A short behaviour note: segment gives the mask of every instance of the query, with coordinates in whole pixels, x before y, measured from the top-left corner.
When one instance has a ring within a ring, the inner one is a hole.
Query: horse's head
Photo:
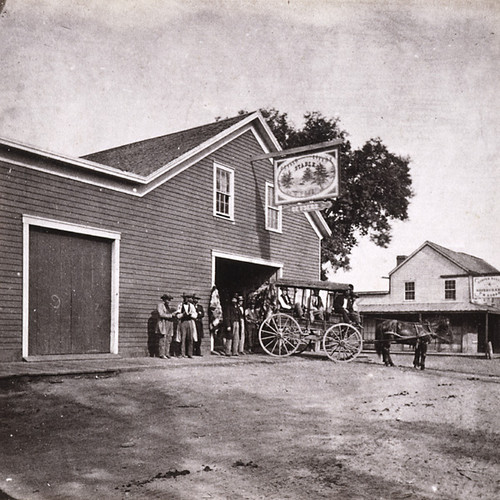
[[[442,342],[448,343],[452,343],[453,332],[451,326],[450,321],[448,317],[439,316],[429,320],[429,327],[433,337],[437,339]]]

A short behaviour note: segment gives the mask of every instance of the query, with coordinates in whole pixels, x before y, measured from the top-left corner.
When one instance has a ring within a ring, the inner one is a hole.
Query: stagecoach
[[[305,281],[285,279],[279,279],[274,283],[269,285],[266,291],[268,305],[266,315],[259,328],[259,341],[263,351],[272,356],[283,357],[302,352],[311,347],[316,351],[322,350],[331,361],[348,362],[354,360],[362,350],[362,337],[358,327],[345,321],[341,314],[334,313],[334,300],[338,294],[342,294],[348,289],[348,285],[323,281]],[[280,294],[284,294],[284,290],[288,291],[289,300],[287,304],[280,300]]]

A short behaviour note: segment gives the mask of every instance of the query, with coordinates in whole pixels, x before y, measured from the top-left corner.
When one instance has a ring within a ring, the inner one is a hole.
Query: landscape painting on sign
[[[276,204],[296,203],[309,200],[326,199],[338,196],[338,161],[337,151],[332,151],[328,153],[320,153],[283,160],[276,162],[275,170],[276,182]]]

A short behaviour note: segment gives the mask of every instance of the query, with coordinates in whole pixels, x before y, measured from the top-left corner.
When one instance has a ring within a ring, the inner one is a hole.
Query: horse
[[[443,341],[449,343],[452,335],[449,319],[444,317],[437,317],[422,322],[409,322],[390,319],[379,322],[376,327],[375,342],[375,348],[378,355],[382,357],[383,361],[386,366],[394,366],[390,353],[390,347],[391,343],[396,343],[410,345],[415,348],[415,353],[413,364],[415,368],[425,369],[425,363],[428,344],[436,337]]]

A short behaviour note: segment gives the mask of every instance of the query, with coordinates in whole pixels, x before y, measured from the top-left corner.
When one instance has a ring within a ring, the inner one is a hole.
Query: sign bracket
[[[268,159],[281,158],[289,156],[293,156],[297,154],[304,153],[317,153],[325,151],[330,149],[343,143],[343,139],[335,139],[337,140],[328,141],[307,146],[298,147],[280,151],[254,156],[250,159],[252,163],[259,160]]]

